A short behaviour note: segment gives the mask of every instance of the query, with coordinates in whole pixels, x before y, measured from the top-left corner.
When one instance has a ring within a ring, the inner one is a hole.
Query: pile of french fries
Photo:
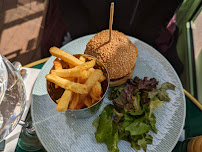
[[[102,89],[101,82],[103,82],[106,78],[103,74],[103,72],[99,69],[94,69],[95,63],[96,65],[96,60],[93,59],[89,61],[86,61],[84,57],[82,56],[81,55],[79,59],[72,55],[56,47],[51,47],[49,51],[53,56],[58,57],[53,61],[54,67],[50,72],[50,73],[45,76],[47,80],[48,81],[55,84],[55,89],[59,88],[60,87],[64,89],[66,89],[65,90],[61,97],[57,101],[56,100],[57,104],[56,110],[61,112],[70,109],[74,110],[75,109],[80,109],[91,106],[101,99],[102,95]]]

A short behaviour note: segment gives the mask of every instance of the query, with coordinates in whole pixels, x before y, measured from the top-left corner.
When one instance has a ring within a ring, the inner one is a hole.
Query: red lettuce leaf
[[[154,78],[152,78],[148,80],[147,76],[146,78],[145,76],[143,80],[137,77],[135,77],[133,81],[129,81],[136,87],[134,88],[139,90],[142,89],[150,90],[155,89],[158,84],[158,81]]]

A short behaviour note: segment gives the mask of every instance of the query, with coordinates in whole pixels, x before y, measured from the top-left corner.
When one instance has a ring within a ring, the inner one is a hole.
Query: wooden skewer
[[[110,14],[109,27],[109,41],[111,41],[111,37],[112,29],[113,22],[114,8],[114,2],[112,2],[111,5],[110,10]]]
[[[202,104],[200,104],[198,100],[197,100],[188,92],[184,89],[184,92],[187,97],[201,110],[202,112]]]

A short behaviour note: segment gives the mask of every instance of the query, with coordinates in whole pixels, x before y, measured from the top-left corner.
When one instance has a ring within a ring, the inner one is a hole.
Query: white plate
[[[32,118],[38,137],[47,151],[68,152],[100,152],[107,151],[106,145],[97,143],[94,137],[94,133],[96,129],[92,126],[92,122],[96,119],[103,108],[110,102],[107,97],[105,98],[101,108],[97,115],[87,119],[75,119],[64,113],[56,112],[56,104],[51,101],[47,95],[45,74],[46,75],[53,65],[53,61],[56,57],[51,57],[43,67],[37,79],[32,92],[33,98],[31,109],[32,113]],[[147,77],[150,78],[154,77],[158,80],[160,84],[167,81],[175,85],[176,87],[175,91],[168,91],[171,101],[163,103],[163,107],[159,108],[154,112],[157,118],[156,126],[159,132],[156,134],[151,131],[149,132],[153,137],[153,145],[148,145],[147,150],[152,151],[163,152],[172,151],[178,140],[184,125],[185,117],[185,97],[181,83],[175,71],[168,61],[157,51],[152,47],[141,41],[132,37],[129,37],[131,41],[135,44],[138,50],[139,50],[133,77],[137,76],[141,78]],[[87,43],[94,35],[88,35],[75,40],[60,48],[72,54],[80,54],[84,52]],[[119,145],[120,152],[133,151],[137,151],[131,148],[130,143],[124,141],[120,141],[118,147]]]

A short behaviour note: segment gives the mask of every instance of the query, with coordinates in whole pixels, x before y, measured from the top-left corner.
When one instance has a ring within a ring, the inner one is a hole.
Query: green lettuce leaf
[[[142,139],[143,136],[141,135],[134,135],[136,136],[131,136],[131,139],[135,142],[137,142],[137,140]]]
[[[104,141],[106,142],[108,138],[108,135],[112,136],[113,127],[112,125],[113,119],[112,121],[113,110],[114,106],[110,104],[106,106],[100,115],[99,125],[95,134],[95,137],[98,142],[104,142]]]
[[[109,138],[109,141],[107,145],[109,151],[110,150],[112,152],[119,152],[118,144],[119,140],[118,127],[116,126],[114,126],[113,134],[112,138]]]
[[[131,115],[135,116],[142,115],[144,112],[144,110],[140,110],[142,111],[133,112],[129,112]]]
[[[95,133],[95,137],[98,143],[99,142],[105,142],[107,146],[109,151],[113,152],[117,152],[119,151],[118,146],[118,140],[119,142],[118,133],[118,128],[113,125],[113,118],[112,120],[114,106],[110,104],[106,106],[100,115],[99,119],[99,123],[98,120],[95,120],[94,124],[96,127],[98,122],[99,124],[97,130]]]
[[[170,101],[170,99],[168,93],[167,94],[166,90],[162,89],[161,88],[158,92],[157,96],[159,100],[164,101]]]
[[[140,148],[142,147],[144,151],[146,151],[147,145],[148,144],[152,144],[153,140],[153,137],[150,135],[144,133],[144,134],[141,135],[131,136],[131,147],[133,147],[137,149],[138,150],[142,149]]]
[[[118,123],[122,118],[124,114],[122,113],[117,112],[116,108],[115,110],[114,108],[113,111],[115,115],[113,118],[114,118],[114,123],[117,124],[118,124]]]
[[[141,111],[140,98],[140,92],[139,92],[134,96],[132,96],[133,105],[135,110],[135,112],[140,112]]]
[[[157,134],[158,131],[156,127],[156,118],[153,112],[151,115],[151,120],[153,121],[149,121],[149,125],[150,125],[152,130]]]
[[[158,95],[159,91],[158,89],[155,89],[149,92],[147,92],[148,96],[146,97],[152,99]]]
[[[119,131],[119,138],[120,140],[124,140],[130,142],[130,136],[129,138],[130,133],[127,131]]]
[[[150,110],[149,109],[147,106],[143,106],[144,111],[145,109],[145,114],[146,122],[145,120],[146,124],[150,125],[152,130],[157,134],[157,130],[158,131],[156,127],[156,118],[153,112],[151,115],[151,118],[149,119]]]
[[[121,130],[125,130],[125,128],[131,124],[135,119],[134,117],[129,114],[124,114],[124,120],[121,124]]]
[[[135,119],[134,117],[127,113],[125,114],[124,115],[124,120],[127,121],[133,122]]]
[[[155,89],[149,92],[148,93],[148,98],[152,99],[156,97],[160,100],[163,101],[170,101],[170,99],[168,93],[165,91],[169,89],[174,90],[175,88],[176,87],[172,84],[168,82],[164,82],[166,83],[163,83],[159,89]]]
[[[145,138],[141,138],[143,139],[139,139],[137,142],[138,145],[143,148],[144,151],[146,151],[147,147],[147,140],[146,142]]]
[[[98,116],[98,118],[94,120],[93,125],[96,129],[99,127],[99,122],[100,118]]]
[[[136,143],[138,142],[134,142],[132,139],[131,143],[131,147],[136,149],[139,150],[142,148]]]
[[[112,88],[112,89],[108,98],[110,99],[108,100],[112,100],[115,99],[119,96],[121,92],[124,88],[124,85],[120,85],[122,86]]]
[[[142,118],[135,119],[133,123],[132,123],[124,129],[127,131],[129,131],[131,136],[144,134],[145,133],[149,132],[150,126],[143,122],[145,119],[145,117],[140,117]]]
[[[151,120],[152,122],[153,118],[151,118],[151,115],[155,109],[161,107],[163,105],[162,101],[161,101],[157,98],[153,99],[155,100],[150,101],[149,107],[150,111],[149,116],[149,120]]]
[[[147,144],[152,144],[153,142],[153,137],[151,135],[147,134],[146,133],[145,139]]]
[[[161,85],[161,89],[167,90],[168,89],[174,90],[176,86],[168,82],[166,82]]]

